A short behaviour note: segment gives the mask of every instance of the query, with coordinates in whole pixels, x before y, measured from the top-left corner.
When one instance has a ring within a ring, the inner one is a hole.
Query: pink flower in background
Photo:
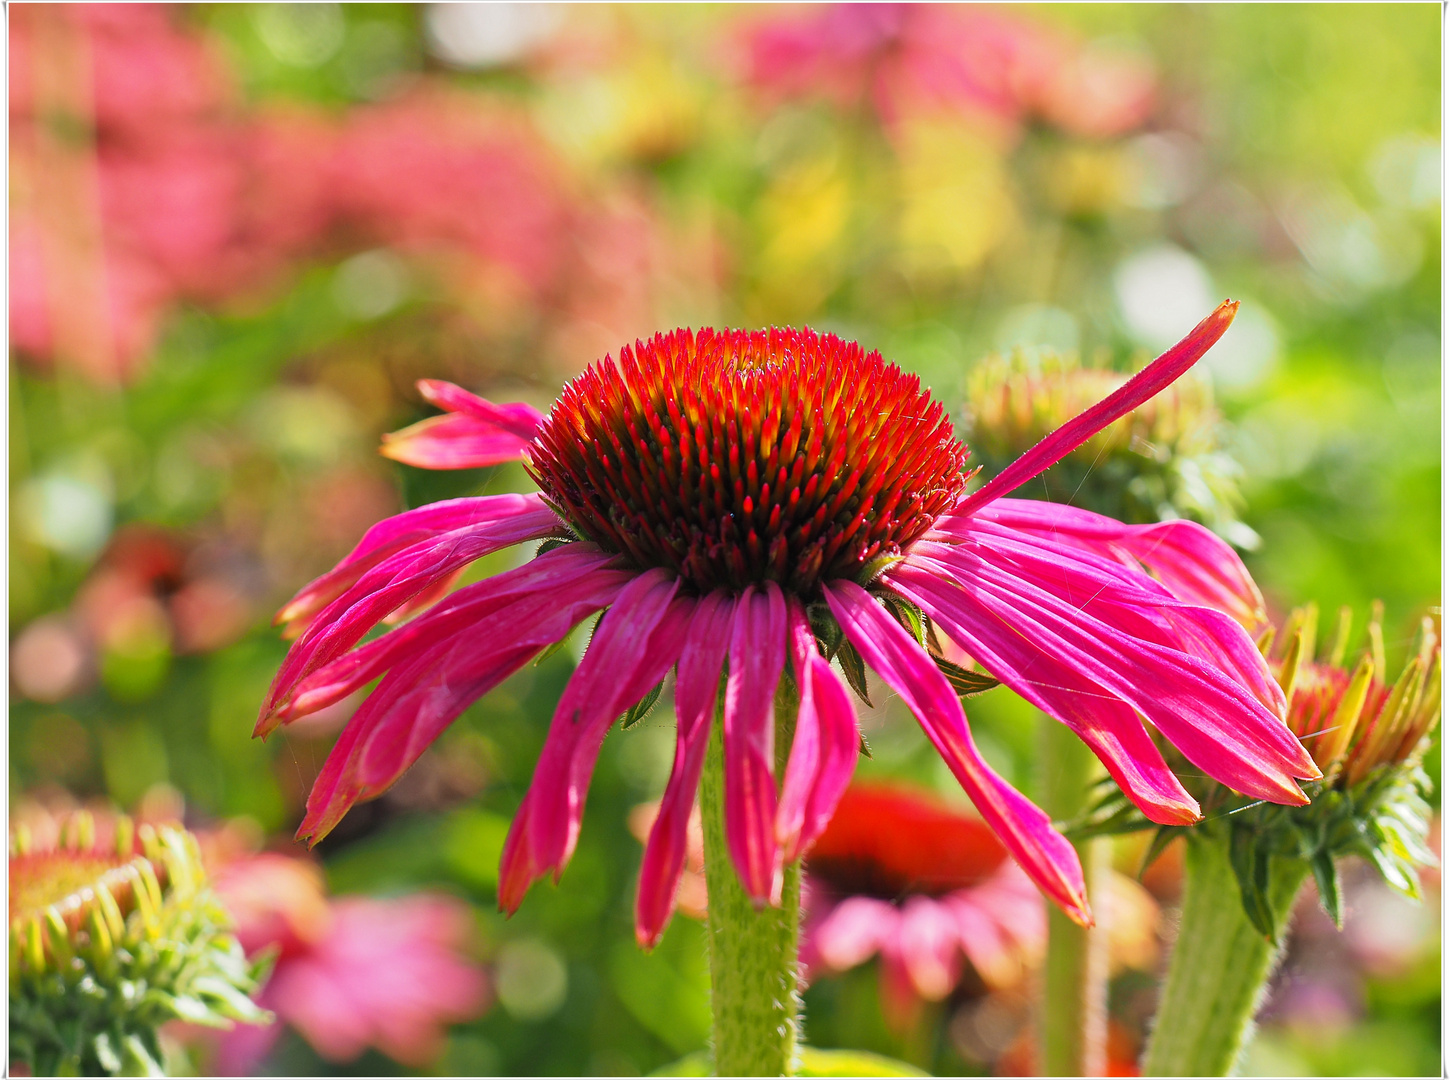
[[[895,786],[859,785],[847,789],[832,819],[807,857],[809,914],[803,932],[802,959],[810,973],[847,971],[880,953],[882,997],[888,1018],[903,1022],[919,1000],[943,1000],[962,980],[964,959],[990,990],[1015,987],[1040,959],[1046,944],[1046,916],[1041,896],[982,819],[951,810],[920,792]]]
[[[279,951],[275,966],[257,1001],[277,1015],[280,1024],[269,1027],[239,1026],[219,1036],[216,1070],[223,1075],[251,1075],[279,1037],[281,1022],[294,1027],[323,1057],[336,1062],[352,1061],[372,1046],[410,1068],[426,1068],[440,1055],[447,1025],[480,1016],[490,1003],[484,972],[459,955],[471,924],[466,906],[448,897],[421,895],[385,900],[363,898],[327,899],[317,867],[300,860],[265,853],[228,864],[217,875],[216,887],[236,920],[238,936],[249,956],[273,947]]]
[[[340,134],[335,163],[335,202],[339,218],[364,234],[406,248],[459,248],[514,274],[524,294],[536,299],[554,285],[566,255],[572,216],[561,175],[541,141],[521,122],[466,96],[420,92],[396,102],[354,111]]]
[[[756,86],[778,97],[822,96],[842,107],[868,102],[889,127],[910,113],[945,109],[958,111],[1010,134],[1031,119],[1042,119],[1074,134],[1096,136],[1116,135],[1144,122],[1154,102],[1155,81],[1151,68],[1139,58],[1081,48],[1033,21],[974,6],[930,5],[839,4],[811,9],[806,16],[770,17],[756,24],[746,37],[747,77]]]
[[[850,647],[902,698],[985,819],[1032,880],[1076,919],[1090,921],[1077,855],[1044,814],[992,770],[977,751],[947,665],[908,626],[907,601],[993,675],[1076,731],[1150,820],[1186,825],[1199,810],[1142,725],[1146,719],[1202,770],[1253,796],[1287,804],[1307,801],[1294,781],[1320,773],[1283,721],[1285,700],[1249,635],[1227,615],[1181,599],[1174,583],[1202,578],[1230,591],[1253,587],[1228,545],[1192,523],[1137,528],[1094,517],[1099,532],[1055,537],[1083,512],[1003,497],[1184,373],[1227,329],[1237,305],[1227,302],[1146,370],[1048,437],[976,492],[966,495],[965,449],[918,381],[858,346],[806,330],[672,332],[607,358],[568,384],[547,418],[524,405],[496,406],[448,384],[424,384],[449,415],[417,426],[387,444],[392,457],[428,467],[478,466],[524,457],[542,494],[466,498],[424,506],[375,525],[337,568],[301,590],[278,616],[298,635],[260,711],[258,735],[382,680],[347,725],[314,786],[299,835],[320,840],[355,802],[384,792],[465,708],[595,611],[607,610],[565,692],[502,856],[500,904],[512,912],[535,879],[563,871],[577,840],[587,789],[602,740],[617,718],[676,669],[676,762],[644,855],[636,914],[639,941],[656,942],[671,912],[722,670],[726,832],[731,858],[747,892],[764,902],[779,899],[783,864],[805,852],[826,825],[855,768],[859,734],[845,686],[821,651]],[[490,552],[538,538],[552,541],[523,566],[453,592],[418,618],[359,646],[385,616],[435,594],[465,565]],[[794,740],[778,796],[774,769],[774,692],[788,662],[801,695]]]

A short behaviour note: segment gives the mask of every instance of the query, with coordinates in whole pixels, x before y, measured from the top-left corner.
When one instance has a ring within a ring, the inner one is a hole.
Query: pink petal
[[[422,397],[431,404],[448,412],[464,414],[491,423],[521,439],[532,440],[545,416],[527,403],[496,404],[444,380],[422,379],[416,385]]]
[[[950,911],[935,899],[915,894],[908,899],[902,909],[900,926],[895,943],[900,959],[917,994],[925,1000],[936,1001],[945,998],[956,985],[961,975],[958,923]]]
[[[982,759],[973,742],[960,701],[939,669],[916,641],[857,584],[839,579],[823,589],[830,609],[849,640],[878,675],[902,697],[982,815],[1028,874],[1069,916],[1086,925],[1092,923],[1081,868],[1072,846],[1052,828],[1048,816],[998,776]]]
[[[398,431],[383,435],[379,453],[392,460],[419,468],[438,470],[479,468],[524,458],[532,440],[520,438],[489,423],[461,413],[426,418]]]
[[[957,505],[954,513],[967,514],[1009,493],[1049,468],[1097,432],[1140,405],[1175,381],[1198,361],[1229,327],[1238,308],[1238,302],[1225,301],[1184,338],[1109,396],[1058,428],[1013,462],[996,477]]]
[[[814,949],[824,964],[835,971],[845,971],[862,963],[880,950],[883,944],[896,933],[900,917],[899,911],[889,902],[863,896],[852,896],[837,904],[816,927],[812,937]]]
[[[1131,634],[1182,650],[1229,674],[1271,711],[1282,716],[1287,708],[1284,695],[1255,644],[1238,622],[1220,610],[1178,600],[1168,588],[1143,574],[1131,555],[1118,561],[1093,550],[975,517],[954,522],[951,531],[960,548],[987,557],[1004,569],[1019,569],[1043,582],[1044,586],[1079,607],[1096,606],[1102,619]],[[927,540],[918,550],[949,553],[952,549]]]
[[[760,586],[748,586],[738,599],[729,653],[730,664],[725,693],[723,731],[726,831],[727,845],[745,891],[754,901],[779,904],[783,878],[781,856],[774,830],[777,798],[774,777],[774,695],[785,661],[787,611],[784,596],[772,581]]]
[[[1125,561],[1144,564],[1178,599],[1224,611],[1254,634],[1267,625],[1263,597],[1241,559],[1229,544],[1198,523],[1182,520],[1143,525],[1128,525],[1088,511],[1034,500],[1004,499],[982,509],[975,515],[1015,529],[1032,531]]]
[[[523,566],[458,590],[423,616],[402,627],[352,650],[301,680],[279,713],[285,723],[332,705],[378,677],[401,658],[431,649],[462,631],[468,631],[512,604],[510,618],[523,628],[533,619],[549,612],[566,598],[579,602],[597,598],[599,608],[607,605],[635,572],[611,566],[615,559],[588,543],[572,543],[542,554]],[[531,601],[535,610],[525,611],[516,606],[520,600]]]
[[[827,825],[854,772],[859,749],[859,734],[851,701],[844,685],[818,650],[801,602],[790,598],[790,635],[793,663],[800,692],[800,706],[777,811],[776,834],[786,863],[796,860],[811,845]]]
[[[1200,819],[1199,807],[1168,767],[1132,707],[988,613],[975,612],[967,592],[942,579],[941,575],[910,566],[900,566],[883,583],[920,607],[951,638],[1018,695],[1067,725],[1095,752],[1114,779],[1151,820],[1164,824],[1189,824]]]
[[[454,499],[431,504],[390,517],[372,526],[349,554],[335,568],[304,587],[277,613],[276,623],[303,624],[356,583],[364,572],[406,547],[446,533],[478,526],[497,527],[512,519],[519,532],[518,540],[506,541],[504,546],[547,534],[562,525],[538,495],[505,495]]]
[[[696,601],[674,599],[679,581],[662,568],[643,572],[622,591],[597,628],[584,657],[561,697],[529,788],[514,819],[503,851],[499,891],[500,907],[512,913],[533,881],[552,870],[557,877],[570,857],[577,839],[587,788],[602,740],[614,721],[668,672],[680,655],[684,635]]]
[[[439,534],[399,550],[365,571],[346,591],[322,610],[287,654],[263,705],[254,734],[265,736],[280,723],[282,709],[299,680],[345,653],[384,617],[468,563],[504,547],[544,535],[558,526],[553,513],[536,506],[533,513],[516,514],[497,521],[487,521]]]
[[[527,403],[496,405],[453,384],[438,380],[420,380],[417,387],[425,399],[446,411],[447,415],[428,418],[400,431],[385,435],[380,451],[384,456],[422,468],[443,469],[477,468],[523,458],[544,417]]]
[[[1298,804],[1306,801],[1291,777],[1314,777],[1319,772],[1284,722],[1227,675],[1182,652],[1133,637],[1052,594],[1041,581],[1016,569],[1009,573],[959,548],[937,565],[947,579],[971,583],[958,594],[1013,628],[1128,703],[1147,718],[1195,764],[1228,786],[1271,801]],[[923,566],[935,561],[922,557]]]
[[[299,835],[315,843],[327,834],[356,802],[383,793],[465,708],[523,665],[545,645],[562,639],[578,621],[611,601],[623,586],[617,578],[590,584],[592,591],[581,591],[578,582],[524,592],[511,603],[496,609],[485,624],[496,632],[480,636],[477,621],[460,619],[451,633],[423,649],[394,649],[386,661],[393,668],[349,721],[313,787]],[[413,624],[394,634],[415,629]]]
[[[685,636],[677,668],[675,702],[677,717],[677,744],[671,774],[643,853],[636,907],[636,936],[641,947],[650,948],[657,944],[674,910],[676,893],[687,855],[687,827],[700,778],[735,612],[735,601],[721,589],[699,600]]]

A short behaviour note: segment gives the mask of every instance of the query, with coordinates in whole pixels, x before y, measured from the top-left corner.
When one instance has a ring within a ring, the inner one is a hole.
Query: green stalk
[[[1185,857],[1185,888],[1180,929],[1143,1064],[1143,1075],[1184,1076],[1227,1076],[1237,1063],[1252,1033],[1254,1016],[1263,998],[1266,984],[1282,953],[1282,944],[1269,940],[1252,926],[1243,910],[1240,889],[1230,861],[1229,830],[1190,834]],[[1280,943],[1296,896],[1310,869],[1304,859],[1270,858],[1268,899]]]
[[[1049,1076],[1103,1076],[1106,1064],[1107,994],[1108,963],[1106,934],[1102,925],[1084,929],[1049,903],[1048,908],[1048,947],[1044,970],[1042,1073]],[[1043,715],[1040,719],[1042,762],[1042,806],[1057,821],[1073,819],[1086,808],[1091,785],[1101,768],[1092,753],[1064,724]],[[1108,843],[1100,838],[1075,843],[1094,913],[1101,920],[1106,914],[1098,903],[1098,881],[1107,873]]]
[[[725,833],[722,719],[718,711],[711,731],[700,791],[700,801],[705,848],[714,1062],[717,1076],[791,1076],[797,1068],[800,1002],[797,955],[800,908],[800,866],[798,861],[785,867],[781,907],[757,907],[741,886],[729,856]],[[781,764],[794,732],[796,697],[788,676],[782,679],[776,701],[777,776],[783,775]]]

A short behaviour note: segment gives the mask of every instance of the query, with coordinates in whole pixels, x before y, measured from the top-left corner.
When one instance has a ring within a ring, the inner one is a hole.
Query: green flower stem
[[[708,898],[708,924],[715,1071],[720,1076],[791,1076],[797,1068],[800,1002],[797,955],[800,912],[800,863],[785,866],[781,907],[757,907],[740,884],[726,844],[725,827],[722,721],[718,711],[711,732],[700,792]],[[796,705],[794,688],[786,676],[776,699],[777,776],[783,775],[782,763],[793,735]]]
[[[1103,1076],[1106,1067],[1107,943],[1104,927],[1083,928],[1049,903],[1048,908],[1048,947],[1044,973],[1042,1073],[1049,1076]],[[1090,787],[1101,767],[1089,749],[1064,724],[1043,715],[1040,719],[1042,775],[1042,805],[1055,820],[1073,819],[1086,808]],[[1098,902],[1098,882],[1107,872],[1108,846],[1104,839],[1091,839],[1074,844],[1082,864],[1090,902],[1099,920],[1106,916]]]
[[[1190,834],[1185,857],[1185,889],[1180,928],[1154,1026],[1143,1062],[1143,1075],[1182,1076],[1227,1076],[1236,1064],[1252,1032],[1253,1020],[1269,977],[1282,954],[1282,945],[1270,941],[1252,926],[1243,910],[1240,889],[1230,861],[1228,829]],[[1304,859],[1270,858],[1268,898],[1280,942],[1296,896],[1310,869]]]

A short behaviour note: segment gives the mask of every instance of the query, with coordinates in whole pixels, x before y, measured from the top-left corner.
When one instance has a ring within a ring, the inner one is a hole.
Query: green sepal
[[[970,671],[942,657],[933,655],[936,665],[946,678],[955,693],[962,697],[968,697],[988,691],[1000,685],[1000,681],[990,676]]]
[[[641,699],[629,708],[623,716],[622,730],[629,730],[635,726],[647,716],[657,702],[661,694],[664,684],[662,679]]]
[[[1160,825],[1152,839],[1145,853],[1137,876],[1140,881],[1155,862],[1166,850],[1171,843],[1186,831],[1186,827],[1180,826]]]
[[[869,697],[867,686],[866,668],[863,659],[854,647],[847,641],[843,641],[836,654],[840,661],[843,672],[851,688],[863,702],[869,706],[874,707]]]
[[[1269,940],[1274,940],[1276,936],[1273,914],[1268,895],[1268,853],[1262,844],[1257,843],[1253,831],[1245,828],[1232,828],[1230,840],[1230,862],[1239,886],[1245,913],[1251,924]]]
[[[535,557],[542,555],[577,541],[575,537],[548,537],[541,542],[537,549]]]
[[[1310,863],[1318,890],[1322,908],[1340,930],[1343,926],[1341,892],[1338,870],[1328,850],[1321,849],[1312,856]]]
[[[884,601],[902,626],[910,632],[924,650],[927,646],[927,627],[925,615],[918,607],[903,598],[890,593],[879,593],[878,598]]]

